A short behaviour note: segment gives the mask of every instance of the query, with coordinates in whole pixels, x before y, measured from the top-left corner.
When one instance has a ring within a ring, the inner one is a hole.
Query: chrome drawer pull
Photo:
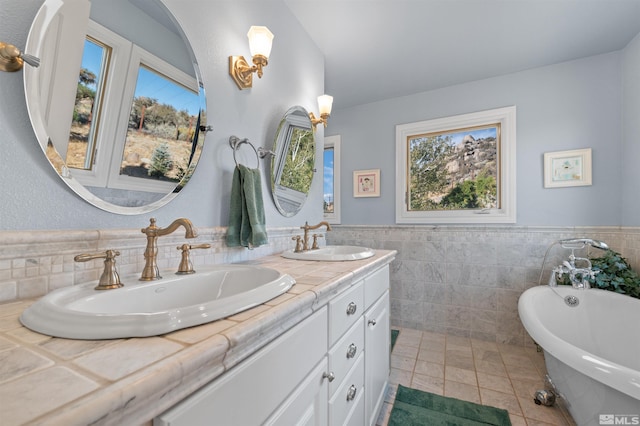
[[[347,311],[346,310],[347,315],[354,315],[357,309],[357,305],[353,302],[352,302],[348,304]]]
[[[355,398],[357,390],[356,386],[355,385],[351,385],[348,391],[346,399],[348,400],[346,401],[351,401]]]
[[[373,326],[375,326],[377,323],[375,319],[372,319],[368,321],[368,325]]]
[[[349,347],[347,353],[347,358],[352,358],[356,355],[357,351],[357,347],[353,342]]]
[[[332,382],[335,378],[335,374],[333,372],[325,373],[327,372],[323,373],[322,378],[325,379],[325,378],[328,379],[329,382]]]

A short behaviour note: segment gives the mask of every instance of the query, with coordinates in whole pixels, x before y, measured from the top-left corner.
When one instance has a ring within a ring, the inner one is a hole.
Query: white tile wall
[[[398,250],[398,255],[391,268],[391,323],[396,326],[511,344],[532,344],[519,319],[516,302],[523,291],[538,284],[543,259],[548,248],[554,241],[565,238],[586,237],[602,240],[626,257],[635,270],[640,271],[640,229],[612,227],[548,228],[504,226],[334,226],[332,232],[327,233],[327,244],[348,244]],[[559,257],[566,257],[570,252],[564,251],[556,245],[550,252],[545,263],[545,270],[557,265]],[[546,284],[548,277],[547,272],[541,282]]]

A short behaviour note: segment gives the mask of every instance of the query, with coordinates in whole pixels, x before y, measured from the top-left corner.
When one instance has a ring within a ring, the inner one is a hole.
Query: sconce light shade
[[[250,50],[252,57],[253,66],[249,65],[243,56],[229,56],[229,72],[239,89],[246,89],[252,87],[252,78],[254,71],[260,79],[263,74],[263,68],[267,66],[272,46],[272,41],[274,36],[268,28],[263,26],[252,26],[247,34],[249,41]]]
[[[326,128],[327,124],[327,120],[330,115],[332,108],[333,97],[325,94],[320,96],[317,98],[319,110],[320,118],[316,118],[312,111],[309,114],[314,130],[317,124],[322,123]]]
[[[252,57],[257,56],[263,56],[268,59],[269,58],[272,46],[272,41],[274,36],[268,28],[264,26],[252,26],[247,34],[249,41],[250,50]]]
[[[320,115],[326,114],[328,116],[330,115],[332,108],[333,97],[325,94],[318,97],[317,102],[318,100],[319,111]]]

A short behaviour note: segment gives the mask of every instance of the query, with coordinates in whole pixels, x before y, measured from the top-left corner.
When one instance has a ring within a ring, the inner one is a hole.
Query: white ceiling
[[[334,108],[342,108],[444,87],[622,49],[640,32],[640,0],[315,0],[284,0],[325,56],[325,92],[334,95]]]

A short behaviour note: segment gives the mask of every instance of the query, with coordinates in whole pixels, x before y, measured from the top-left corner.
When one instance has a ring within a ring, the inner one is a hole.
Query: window
[[[198,136],[197,127],[200,110],[198,92],[199,87],[195,78],[181,71],[171,64],[136,45],[130,47],[130,58],[127,64],[125,81],[120,108],[120,113],[110,159],[107,187],[112,188],[162,193],[166,194],[174,189],[181,189],[175,185],[189,172],[187,168],[192,158],[200,155],[202,149]]]
[[[193,159],[200,155],[201,147],[198,129],[200,114],[199,86],[195,77],[184,72],[164,59],[154,55],[90,19],[88,27],[79,80],[70,138],[66,156],[75,177],[85,186],[151,192],[163,195],[181,188],[178,183],[193,170],[188,168]]]
[[[325,137],[324,141],[323,172],[323,204],[324,218],[329,222],[333,224],[339,224],[341,220],[340,217],[340,147],[341,137],[338,135]]]
[[[515,223],[515,106],[498,109],[396,126],[396,223]]]
[[[94,117],[99,117],[104,90],[107,70],[112,48],[91,37],[87,36],[85,42],[73,114],[72,124],[70,129],[69,142],[66,154],[66,165],[70,168],[86,170],[91,170],[94,162],[94,156],[97,145],[97,124],[99,120],[94,120]]]
[[[199,102],[198,93],[189,89],[141,63],[138,69],[135,91],[131,106],[124,148],[122,152],[119,174],[140,178],[179,183],[187,171],[193,155],[193,143],[199,112]]]

